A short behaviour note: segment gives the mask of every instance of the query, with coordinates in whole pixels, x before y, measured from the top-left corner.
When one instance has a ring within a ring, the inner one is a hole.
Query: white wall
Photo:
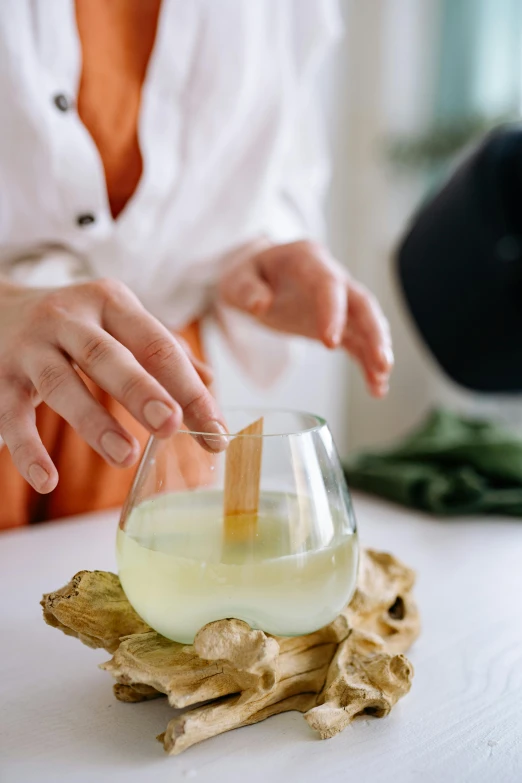
[[[522,404],[519,397],[483,396],[458,389],[444,377],[419,340],[405,312],[394,278],[392,253],[426,184],[419,176],[400,174],[386,164],[382,153],[383,141],[393,134],[415,134],[431,124],[438,48],[440,0],[368,0],[346,0],[350,20],[346,49],[349,64],[348,97],[344,122],[347,142],[345,158],[347,198],[339,202],[343,207],[346,202],[346,256],[355,275],[369,286],[379,298],[391,323],[396,360],[389,397],[384,401],[376,402],[369,399],[357,373],[351,373],[348,392],[348,443],[353,450],[385,444],[398,438],[417,424],[429,409],[440,405],[470,415],[494,418],[522,431]],[[486,108],[494,108],[493,94],[498,87],[486,79],[481,100]],[[506,34],[501,25],[496,40]]]
[[[347,405],[346,400],[346,384],[344,380],[344,357],[334,355],[317,345],[310,344],[299,364],[291,368],[283,380],[268,391],[258,390],[246,379],[230,356],[227,348],[218,334],[212,333],[209,340],[216,377],[216,387],[219,399],[222,404],[236,407],[252,407],[294,409],[308,411],[322,416],[328,420],[339,450],[344,453],[347,449],[346,434]]]
[[[312,412],[327,419],[340,452],[345,455],[349,449],[348,434],[348,358],[339,352],[331,353],[318,344],[308,343],[299,365],[292,367],[284,378],[268,391],[257,390],[244,376],[238,368],[219,334],[210,330],[206,336],[216,374],[216,387],[219,398],[223,405],[297,409]],[[343,143],[338,128],[342,105],[346,100],[344,61],[346,57],[346,43],[340,46],[321,76],[319,88],[326,115],[329,134],[335,149],[334,154],[333,187],[339,199],[343,200],[345,172],[344,166],[338,166],[338,158],[343,156]],[[332,250],[344,260],[344,215],[342,209],[329,221]],[[331,212],[330,203],[326,209]]]
[[[394,283],[392,257],[393,249],[425,185],[419,177],[397,175],[386,159],[385,148],[391,136],[398,133],[414,134],[429,121],[433,101],[434,71],[439,2],[435,0],[373,0],[361,3],[356,0],[347,0],[349,15],[348,37],[346,42],[349,74],[345,124],[346,131],[346,254],[352,272],[377,295],[391,323],[396,361],[389,397],[384,401],[370,400],[357,373],[351,373],[349,388],[349,440],[351,448],[355,450],[392,441],[417,423],[438,393],[435,389],[440,377],[416,338],[406,317]]]
[[[437,41],[439,0],[340,0],[346,20],[346,36],[329,70],[323,76],[323,95],[327,98],[333,153],[333,180],[328,208],[330,245],[338,258],[377,294],[390,320],[394,339],[396,363],[390,394],[386,401],[370,400],[357,369],[340,353],[333,354],[311,343],[300,366],[293,368],[285,379],[268,392],[257,391],[240,373],[218,335],[212,334],[210,341],[217,378],[218,395],[225,405],[303,408],[323,416],[329,421],[341,454],[393,440],[417,423],[427,409],[440,402],[468,409],[477,401],[456,391],[443,379],[414,335],[394,286],[391,252],[425,186],[420,178],[398,176],[387,164],[384,153],[385,142],[393,133],[415,133],[429,122],[433,100],[433,71]]]

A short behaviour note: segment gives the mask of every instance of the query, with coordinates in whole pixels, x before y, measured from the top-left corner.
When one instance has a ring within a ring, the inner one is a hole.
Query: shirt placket
[[[80,119],[76,110],[76,99],[81,71],[81,50],[76,21],[74,0],[54,0],[48,3],[34,2],[33,6],[38,64],[41,70],[38,77],[46,94],[42,96],[48,109],[45,113],[53,162],[54,185],[60,193],[63,213],[59,222],[67,241],[76,249],[83,251],[109,236],[114,228],[108,202],[103,166],[97,149],[90,135]]]
[[[142,92],[138,131],[143,163],[143,173],[136,190],[118,219],[116,229],[118,236],[125,244],[134,245],[149,242],[152,234],[160,241],[166,214],[180,179],[183,163],[183,138],[186,131],[183,110],[183,97],[191,70],[201,17],[198,0],[163,0],[155,42]]]

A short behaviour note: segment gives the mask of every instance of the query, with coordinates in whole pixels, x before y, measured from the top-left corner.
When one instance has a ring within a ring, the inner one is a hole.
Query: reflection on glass
[[[289,636],[312,632],[332,621],[351,598],[355,587],[358,557],[356,529],[351,503],[331,436],[325,421],[309,414],[284,412],[232,411],[225,412],[230,433],[236,433],[256,419],[263,416],[263,435],[237,437],[256,437],[262,452],[258,513],[235,516],[232,526],[223,513],[226,452],[216,455],[205,452],[194,434],[182,429],[166,442],[150,439],[118,528],[117,547],[120,580],[129,600],[139,614],[158,632],[179,642],[190,643],[201,626],[218,619],[234,617],[274,635]]]

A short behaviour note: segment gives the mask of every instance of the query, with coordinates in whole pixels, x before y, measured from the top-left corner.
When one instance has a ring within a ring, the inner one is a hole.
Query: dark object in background
[[[522,517],[522,440],[509,433],[495,423],[462,418],[448,411],[439,410],[433,412],[421,426],[394,449],[378,453],[363,454],[345,465],[345,473],[351,489],[359,489],[406,506],[443,516],[490,514]]]
[[[435,358],[449,377],[462,386],[481,392],[522,392],[522,127],[514,126],[496,129],[461,164],[437,195],[421,208],[398,252],[398,275],[407,304],[421,334]]]

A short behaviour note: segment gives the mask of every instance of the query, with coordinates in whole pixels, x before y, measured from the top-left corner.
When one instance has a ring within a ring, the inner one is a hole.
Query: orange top
[[[97,146],[103,163],[110,207],[113,217],[117,217],[135,190],[141,177],[143,165],[138,136],[138,123],[141,100],[141,91],[155,39],[160,9],[161,0],[76,0],[76,14],[83,59],[78,98],[78,113]]]

